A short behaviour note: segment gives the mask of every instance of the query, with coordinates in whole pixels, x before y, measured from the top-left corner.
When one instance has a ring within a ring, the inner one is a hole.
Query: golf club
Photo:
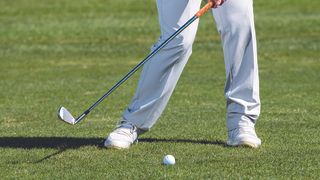
[[[112,87],[100,98],[89,108],[76,118],[65,108],[64,107],[60,107],[58,111],[58,117],[63,121],[70,124],[74,125],[78,123],[82,120],[99,104],[107,97],[117,88],[123,83],[130,77],[141,67],[155,55],[172,40],[191,24],[197,19],[200,17],[211,8],[215,6],[214,5],[213,3],[209,1],[206,5],[202,8],[190,19],[176,31],[168,38],[154,50],[144,59],[129,72],[118,82]]]

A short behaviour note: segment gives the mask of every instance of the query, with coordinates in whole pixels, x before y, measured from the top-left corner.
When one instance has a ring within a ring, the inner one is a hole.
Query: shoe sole
[[[108,148],[109,149],[116,149],[120,150],[125,149],[129,149],[130,145],[130,144],[128,145],[127,143],[125,144],[121,142],[113,142],[107,141],[104,143],[104,147]]]
[[[239,146],[247,147],[256,149],[260,146],[257,144],[255,144],[251,142],[244,141],[242,142],[241,142]]]
[[[248,141],[242,141],[233,143],[227,142],[228,147],[229,146],[236,147],[245,147],[252,148],[256,149],[259,148],[260,144],[253,143]]]
[[[129,148],[125,148],[112,145],[106,145],[104,146],[108,149],[113,149],[122,150],[127,149]]]

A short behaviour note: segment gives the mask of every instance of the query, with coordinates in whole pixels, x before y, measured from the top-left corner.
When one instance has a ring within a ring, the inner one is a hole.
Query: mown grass
[[[90,179],[166,179],[254,178],[299,179],[317,179],[319,175],[319,160],[320,140],[319,136],[320,76],[318,72],[320,68],[319,56],[320,44],[320,14],[318,10],[320,3],[316,1],[301,2],[296,0],[270,1],[255,0],[254,5],[258,42],[262,107],[261,117],[256,127],[257,131],[264,144],[258,150],[226,147],[225,104],[223,93],[225,74],[219,36],[209,14],[202,18],[191,58],[184,72],[164,114],[152,130],[142,136],[139,144],[126,151],[107,150],[101,147],[102,140],[113,128],[134,93],[139,75],[134,76],[88,116],[87,120],[76,126],[70,126],[57,120],[56,111],[60,105],[64,105],[75,114],[79,114],[98,98],[146,55],[159,34],[155,2],[146,0],[136,1],[130,0],[121,2],[96,0],[90,1],[57,1],[21,0],[15,1],[1,0],[0,5],[0,155],[0,179]],[[172,154],[177,158],[177,165],[165,168],[160,162],[165,154]]]

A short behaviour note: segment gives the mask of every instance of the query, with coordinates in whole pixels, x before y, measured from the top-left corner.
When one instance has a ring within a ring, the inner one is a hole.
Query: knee
[[[186,33],[182,33],[178,35],[167,44],[163,49],[163,50],[167,51],[171,51],[171,50],[177,53],[184,53],[190,51],[191,51],[193,42],[194,42],[194,37],[191,36]],[[161,44],[168,38],[171,36],[161,36],[159,40],[153,47],[154,48],[158,47]]]
[[[189,36],[182,35],[178,35],[173,41],[172,46],[173,44],[173,47],[178,49],[184,52],[188,51],[192,49],[192,45],[193,45],[194,38],[192,38]]]

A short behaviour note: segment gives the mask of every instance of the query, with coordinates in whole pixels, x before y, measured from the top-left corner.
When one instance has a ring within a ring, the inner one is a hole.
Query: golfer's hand
[[[217,8],[217,7],[222,5],[225,1],[226,0],[208,0],[210,1],[215,5],[211,8]]]

